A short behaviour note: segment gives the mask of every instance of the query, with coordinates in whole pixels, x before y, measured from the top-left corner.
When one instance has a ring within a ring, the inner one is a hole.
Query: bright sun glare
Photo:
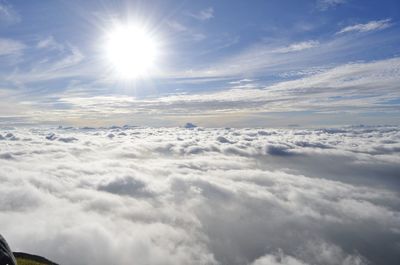
[[[108,33],[105,47],[107,60],[112,64],[113,69],[120,78],[128,79],[132,79],[149,75],[149,71],[153,68],[157,55],[158,51],[156,42],[149,32],[144,27],[140,27],[136,25],[118,25],[113,30]]]

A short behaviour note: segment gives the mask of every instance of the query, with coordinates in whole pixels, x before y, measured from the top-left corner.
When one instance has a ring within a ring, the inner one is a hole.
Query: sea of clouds
[[[86,128],[58,128],[53,129],[13,128],[0,128],[0,232],[6,237],[14,251],[23,251],[45,256],[61,264],[129,265],[134,264],[233,264],[265,265],[280,264],[400,264],[400,127],[364,127],[360,126],[335,129],[254,129],[150,128],[118,127],[98,129]]]

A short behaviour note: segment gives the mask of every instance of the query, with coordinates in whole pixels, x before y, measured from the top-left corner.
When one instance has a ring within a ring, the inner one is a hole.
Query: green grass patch
[[[20,252],[13,252],[14,255],[17,261],[17,265],[57,265],[57,264],[43,257],[26,253]]]
[[[43,263],[35,261],[29,259],[21,258],[17,258],[17,264],[20,265],[47,265],[47,263]]]

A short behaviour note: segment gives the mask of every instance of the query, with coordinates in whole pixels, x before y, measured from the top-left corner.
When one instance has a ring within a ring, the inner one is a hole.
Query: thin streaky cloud
[[[21,53],[26,47],[22,42],[16,40],[10,39],[0,38],[0,56],[9,55],[17,55]]]
[[[306,41],[302,42],[294,43],[286,47],[280,48],[276,50],[275,51],[275,52],[280,53],[285,53],[301,51],[313,48],[319,46],[319,42],[318,41],[310,40],[311,41]]]
[[[187,27],[180,23],[176,21],[167,21],[167,24],[169,28],[175,31],[180,32],[184,32],[188,30]]]
[[[0,1],[0,25],[3,24],[12,24],[20,22],[21,18],[20,16],[14,9],[11,5],[4,1]]]
[[[391,19],[382,19],[384,20],[379,20],[371,21],[367,23],[363,24],[359,24],[348,26],[340,30],[337,34],[340,34],[352,32],[362,32],[377,31],[382,30],[388,28],[392,26]]]
[[[206,35],[192,28],[188,27],[181,23],[176,21],[169,21],[168,20],[167,25],[170,29],[178,34],[179,34],[190,40],[197,41],[201,41],[205,39],[206,39]]]
[[[147,111],[156,115],[165,115],[178,116],[184,114],[194,114],[201,116],[218,113],[219,115],[231,113],[253,113],[307,111],[312,111],[318,113],[339,113],[343,112],[354,113],[364,113],[372,110],[381,113],[397,110],[397,106],[387,103],[400,97],[398,90],[400,66],[400,59],[390,59],[375,62],[346,64],[306,77],[290,81],[281,82],[265,87],[256,80],[246,79],[228,82],[230,89],[205,93],[185,94],[185,93],[154,98],[147,98],[143,99],[126,96],[98,95],[99,96],[67,93],[59,97],[55,95],[49,99],[41,99],[42,105],[50,100],[55,104],[68,107],[52,112],[51,118],[48,112],[36,112],[37,120],[43,120],[50,119],[59,121],[69,117],[90,117],[94,119],[106,116],[113,120],[120,115],[127,115],[139,117]],[[375,93],[378,88],[380,93]]]
[[[325,11],[331,8],[333,8],[346,3],[348,1],[346,0],[318,0],[317,2],[317,6],[321,11]]]
[[[344,54],[354,53],[354,49],[361,53],[365,47],[365,43],[363,40],[350,36],[343,37],[335,35],[331,39],[318,41],[319,40],[311,40],[303,42],[295,42],[289,45],[279,43],[277,44],[265,42],[260,42],[252,46],[242,50],[218,61],[214,61],[208,65],[200,66],[196,69],[194,68],[190,71],[178,73],[179,77],[187,78],[222,77],[245,77],[251,75],[258,75],[263,73],[276,74],[282,74],[282,71],[286,72],[303,70],[307,68],[319,65],[321,61],[335,61],[342,56],[345,63]],[[379,45],[392,40],[388,39],[375,38],[370,41],[370,45]]]
[[[210,7],[195,13],[190,13],[190,16],[194,18],[199,20],[204,21],[211,19],[214,17],[214,9],[211,7]]]
[[[43,39],[39,40],[36,46],[39,49],[45,49],[56,50],[60,50],[60,51],[64,49],[64,45],[61,44],[57,42],[53,36],[49,36]]]
[[[15,84],[25,84],[38,83],[51,80],[56,80],[68,78],[87,76],[88,71],[90,71],[89,67],[83,68],[82,64],[85,56],[77,47],[71,46],[63,53],[61,57],[55,60],[44,60],[40,62],[37,62],[35,66],[31,68],[27,71],[23,71],[18,69],[6,75],[3,75],[3,79]]]

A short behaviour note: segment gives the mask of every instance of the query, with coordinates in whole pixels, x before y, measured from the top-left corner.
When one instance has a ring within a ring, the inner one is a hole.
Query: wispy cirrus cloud
[[[36,46],[39,49],[44,49],[57,50],[61,51],[65,49],[64,45],[63,45],[56,41],[54,37],[53,36],[49,36],[45,38],[40,40],[39,40]]]
[[[190,16],[196,19],[201,21],[205,21],[210,19],[214,17],[214,8],[212,7],[210,7],[205,9],[198,11],[200,12],[194,13],[189,13]]]
[[[142,103],[153,110],[157,109],[177,114],[182,109],[187,113],[213,113],[268,112],[286,112],[309,111],[325,113],[329,112],[334,113],[345,112],[360,113],[372,111],[379,112],[396,111],[398,106],[386,103],[400,98],[400,94],[398,90],[400,67],[400,58],[372,62],[346,64],[306,77],[290,81],[281,82],[265,87],[252,87],[250,82],[244,87],[238,87],[223,91],[198,94],[185,94],[156,99]]]
[[[321,10],[321,11],[325,11],[331,8],[333,8],[343,4],[347,2],[347,0],[318,0],[317,3],[317,8]]]
[[[188,31],[188,28],[184,25],[183,24],[176,21],[170,20],[171,21],[167,21],[167,24],[169,28],[175,31],[180,32],[184,32]]]
[[[335,34],[340,34],[352,32],[365,32],[382,30],[388,28],[392,26],[391,19],[382,19],[384,20],[379,20],[371,21],[367,23],[363,24],[359,24],[348,26],[342,29],[338,32]]]
[[[180,34],[185,35],[188,39],[196,41],[200,41],[205,39],[206,37],[206,35],[191,28],[177,21],[172,20],[167,22],[167,26],[174,31]]]
[[[5,25],[17,23],[21,20],[20,16],[14,9],[10,4],[5,1],[0,1],[0,25],[3,24],[7,24]]]
[[[319,42],[318,41],[310,40],[311,41],[306,41],[302,42],[294,43],[288,46],[277,49],[275,52],[280,53],[287,53],[300,51],[310,49],[319,46]]]
[[[80,76],[88,76],[89,67],[83,67],[85,55],[76,47],[70,46],[66,50],[62,52],[55,58],[45,58],[40,61],[32,62],[30,61],[26,62],[28,68],[22,69],[17,69],[10,73],[3,73],[3,81],[10,82],[16,84],[22,84],[37,83],[52,80],[62,79],[68,77],[70,78]]]
[[[130,96],[95,95],[88,92],[75,94],[68,91],[62,95],[56,94],[49,98],[39,99],[30,105],[37,110],[31,119],[45,121],[54,121],[78,119],[84,120],[101,120],[106,124],[118,121],[127,123],[126,116],[133,118],[136,122],[152,115],[159,118],[168,116],[172,124],[181,119],[182,116],[194,116],[206,118],[204,124],[211,124],[216,120],[224,119],[224,125],[229,126],[229,122],[233,122],[242,114],[249,114],[256,115],[267,112],[269,117],[274,117],[274,113],[294,113],[299,112],[330,113],[339,115],[344,112],[356,115],[368,112],[383,113],[397,112],[398,106],[394,102],[400,98],[398,89],[400,68],[400,58],[365,63],[358,63],[346,64],[329,69],[324,69],[306,77],[265,86],[258,80],[245,79],[229,82],[229,89],[199,93],[184,93],[152,98],[137,98]],[[225,120],[230,115],[234,115],[233,121]],[[215,117],[215,120],[210,120],[210,115]],[[258,120],[251,125],[259,125]],[[49,114],[48,107],[52,109]],[[298,120],[294,122],[306,122]],[[150,118],[146,122],[150,122]]]
[[[19,41],[11,39],[1,38],[0,39],[0,56],[9,55],[18,55],[22,53],[22,52],[26,47],[26,45]]]
[[[395,34],[385,38],[380,38],[374,35],[368,36],[369,40],[367,46],[364,38],[351,34],[335,34],[326,39],[313,39],[305,41],[277,42],[267,40],[256,43],[237,52],[216,61],[201,65],[190,70],[174,73],[181,78],[194,79],[199,78],[222,77],[227,77],[242,78],[266,74],[283,76],[281,75],[286,72],[304,71],[308,68],[318,67],[322,67],[327,64],[337,64],[348,62],[349,56],[358,58],[373,47],[380,47],[388,44],[395,45],[399,38]]]

